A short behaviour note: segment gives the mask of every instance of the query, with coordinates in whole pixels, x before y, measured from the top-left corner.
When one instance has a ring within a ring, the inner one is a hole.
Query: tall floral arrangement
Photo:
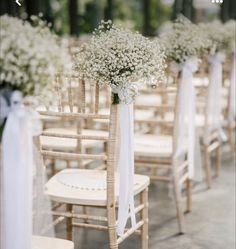
[[[8,88],[20,90],[25,95],[35,95],[37,96],[46,91],[51,85],[56,73],[67,71],[70,64],[70,59],[68,54],[66,48],[62,47],[57,36],[51,32],[48,26],[41,20],[37,17],[33,16],[31,19],[33,24],[16,18],[5,15],[0,17],[1,26],[0,35],[1,42],[0,61],[0,80],[1,78],[0,89],[8,87]]]
[[[52,95],[54,78],[57,73],[70,70],[71,64],[70,58],[65,47],[61,46],[58,37],[50,31],[49,27],[41,20],[35,16],[31,17],[32,24],[26,21],[21,20],[19,19],[5,15],[0,17],[1,28],[0,33],[1,46],[0,53],[0,139],[10,108],[11,100],[13,91],[18,90],[22,93],[23,96],[32,96],[47,102]]]
[[[236,38],[236,21],[234,20],[230,20],[224,24],[224,28],[225,28],[227,35],[228,43],[229,47],[228,45],[228,51],[231,52],[235,52],[236,50],[235,46]]]
[[[212,54],[216,53],[217,52],[228,52],[233,49],[232,48],[234,42],[235,44],[235,23],[234,21],[224,24],[217,20],[215,20],[215,21],[207,23],[203,23],[199,24],[200,29],[208,36],[208,38],[211,42],[211,49],[208,51]]]
[[[175,22],[173,22],[172,27],[169,31],[160,35],[160,40],[163,48],[165,49],[167,57],[169,61],[173,61],[179,63],[183,63],[188,59],[192,57],[198,57],[202,53],[208,50],[211,46],[211,41],[203,30],[183,16],[179,16]]]
[[[115,26],[111,21],[105,22],[103,21],[95,31],[89,43],[82,47],[75,60],[75,68],[86,78],[93,82],[97,82],[100,86],[105,85],[109,85],[116,97],[115,100],[116,103],[120,102],[129,103],[133,101],[134,97],[137,93],[138,88],[137,83],[146,83],[156,84],[164,81],[164,69],[165,65],[164,60],[164,54],[160,49],[160,47],[157,41],[151,41],[138,33]]]

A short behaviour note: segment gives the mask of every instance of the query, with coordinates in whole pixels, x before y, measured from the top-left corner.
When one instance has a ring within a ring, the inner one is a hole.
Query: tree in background
[[[223,22],[225,22],[229,20],[230,19],[236,19],[236,1],[234,0],[224,0],[221,6],[220,17]]]
[[[143,34],[147,36],[150,36],[151,34],[151,25],[150,20],[151,22],[150,14],[151,0],[143,0]]]
[[[113,0],[107,0],[106,3],[106,5],[104,13],[104,19],[107,20],[113,20],[114,16],[113,18],[113,8],[114,10],[113,5]]]
[[[38,15],[41,11],[40,12],[40,7],[41,1],[39,0],[25,0],[26,11],[28,15],[29,18],[32,15]],[[13,0],[12,2],[14,2]]]
[[[172,16],[172,20],[176,19],[179,14],[182,14],[192,21],[194,20],[194,15],[193,0],[175,0],[174,2]]]
[[[1,0],[0,3],[0,15],[6,14],[7,13],[12,16],[18,16],[19,12],[18,7],[14,1]]]
[[[78,6],[78,0],[69,0],[69,5],[68,3],[69,11],[69,19],[70,33],[71,35],[76,36],[79,34],[78,21],[79,23]]]

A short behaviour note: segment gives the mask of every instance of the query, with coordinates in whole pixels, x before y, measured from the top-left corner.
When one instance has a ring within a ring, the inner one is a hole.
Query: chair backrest
[[[175,141],[178,134],[178,130],[174,129],[176,120],[176,116],[178,115],[178,105],[177,101],[178,97],[178,79],[172,75],[168,75],[168,82],[167,86],[160,86],[155,88],[147,87],[141,90],[140,95],[149,102],[150,96],[153,98],[153,103],[146,104],[143,100],[143,103],[138,101],[135,104],[135,109],[136,113],[139,110],[153,111],[154,115],[152,117],[145,118],[147,117],[135,119],[135,123],[139,125],[148,125],[149,129],[144,131],[151,134],[156,133],[171,135],[173,137],[173,141]],[[173,145],[175,149],[175,145],[173,144]]]
[[[60,96],[57,110],[53,110],[39,111],[40,115],[60,118],[65,122],[74,123],[78,126],[75,134],[62,133],[43,131],[41,136],[55,137],[59,139],[75,139],[81,142],[85,140],[103,141],[108,143],[108,149],[102,153],[88,152],[82,153],[80,149],[75,152],[61,151],[53,150],[45,148],[41,148],[41,153],[44,158],[67,160],[85,160],[89,159],[94,161],[98,160],[102,160],[106,166],[107,174],[107,196],[108,204],[115,209],[115,182],[116,156],[117,148],[116,150],[117,140],[117,105],[110,105],[110,114],[99,114],[99,86],[97,85],[93,88],[96,92],[91,96],[87,96],[91,93],[87,89],[88,85],[82,80],[75,76],[72,77],[59,75],[57,80],[68,80],[69,84],[63,89],[58,88],[58,93]],[[81,124],[85,120],[92,120],[96,123],[96,120],[107,120],[109,124],[107,135],[99,135],[87,134],[85,135],[81,133]],[[93,108],[86,108],[87,105],[86,100],[91,101],[91,98],[94,98],[92,103],[94,103]],[[74,91],[76,86],[80,90]],[[81,98],[78,102],[77,98]],[[67,106],[70,108],[65,108]]]
[[[210,113],[215,109],[213,108],[212,110],[212,105],[221,103],[221,98],[217,100],[215,98],[216,96],[211,93],[212,89],[211,85],[210,72],[211,72],[210,63],[205,59],[201,65],[200,69],[201,68],[200,72],[195,75],[198,79],[200,83],[196,88],[197,97],[196,100],[196,105],[197,113],[202,115],[200,115],[196,121],[203,125],[202,127],[203,129],[203,135],[205,143],[210,143],[219,137],[219,135],[217,129],[214,130],[214,129],[209,132],[209,129],[211,125],[211,120],[214,115],[214,113]],[[222,77],[222,86],[224,81]]]

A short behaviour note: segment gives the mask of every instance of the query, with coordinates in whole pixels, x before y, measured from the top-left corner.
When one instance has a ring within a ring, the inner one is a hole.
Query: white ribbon
[[[31,249],[32,231],[32,190],[33,168],[33,136],[38,135],[41,130],[41,125],[36,113],[22,106],[22,95],[18,90],[12,93],[11,102],[11,107],[4,130],[2,140],[2,161],[3,183],[2,187],[3,203],[1,217],[2,233],[2,244],[4,249]]]
[[[236,101],[236,51],[233,55],[233,60],[231,72],[230,79],[230,83],[229,100],[229,104],[228,119],[230,122],[235,120],[236,116],[235,99]]]
[[[176,143],[176,149],[174,157],[177,160],[184,154],[187,149],[188,160],[189,178],[198,181],[202,180],[200,144],[199,143],[199,137],[196,132],[195,121],[196,104],[194,84],[193,83],[193,73],[197,71],[198,67],[199,60],[195,58],[192,58],[183,63],[182,66],[181,76],[179,88],[178,103],[178,108],[177,120],[175,120],[175,130],[177,134]]]
[[[120,176],[119,183],[119,197],[118,220],[118,226],[117,231],[118,235],[123,235],[126,225],[128,217],[129,211],[130,209],[131,220],[133,229],[136,225],[136,222],[134,206],[134,195],[133,191],[134,183],[134,129],[133,108],[133,104],[118,104],[119,112],[119,116],[120,138],[120,150],[118,164],[119,178]]]
[[[221,97],[222,99],[221,93],[222,95],[222,80],[223,82],[222,73],[222,64],[225,59],[225,55],[221,53],[217,53],[214,55],[209,57],[210,67],[210,83],[208,87],[207,98],[206,108],[207,116],[205,128],[204,143],[208,143],[207,138],[209,136],[210,132],[214,130],[218,130],[222,141],[225,141],[227,139],[222,129],[221,118],[222,110]]]

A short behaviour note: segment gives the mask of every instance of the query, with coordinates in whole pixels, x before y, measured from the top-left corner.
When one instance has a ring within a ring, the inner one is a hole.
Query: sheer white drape
[[[196,58],[191,58],[181,65],[181,75],[179,88],[178,103],[177,102],[178,109],[176,114],[175,127],[175,134],[177,134],[176,141],[174,141],[176,150],[174,155],[175,161],[179,160],[186,150],[187,151],[188,159],[188,166],[190,179],[198,181],[202,180],[202,176],[201,155],[200,150],[199,137],[196,130],[195,120],[196,106],[196,99],[194,86],[193,79],[193,73],[197,71],[198,67],[199,60]]]
[[[223,141],[227,139],[222,129],[222,100],[221,102],[222,96],[222,85],[223,81],[222,74],[222,63],[223,63],[225,59],[225,55],[221,53],[217,53],[209,57],[210,69],[210,73],[209,78],[210,80],[208,88],[207,96],[206,111],[206,115],[204,137],[204,142],[206,143],[208,142],[207,137],[209,137],[210,132],[214,130],[218,130]]]
[[[119,183],[119,197],[118,220],[118,226],[117,231],[118,235],[123,235],[127,220],[130,209],[132,227],[136,227],[136,221],[134,207],[134,195],[133,191],[134,181],[134,127],[133,108],[133,104],[118,104],[119,112],[119,117],[120,139],[119,154],[118,161]]]
[[[2,140],[2,149],[1,172],[2,177],[1,182],[1,248],[8,249],[32,249],[33,218],[34,217],[39,224],[34,229],[36,234],[41,234],[42,229],[39,229],[43,223],[43,221],[48,222],[39,218],[39,214],[37,213],[39,209],[38,203],[39,199],[43,201],[43,190],[44,185],[42,161],[39,160],[39,154],[34,162],[34,155],[36,155],[33,145],[33,136],[39,135],[41,131],[41,125],[37,113],[22,105],[22,94],[18,91],[14,91],[11,97],[11,103],[10,110],[4,130]],[[40,206],[41,212],[43,212],[42,207],[46,202],[42,202]],[[38,162],[37,166],[33,163]],[[50,212],[48,208],[46,212]]]

